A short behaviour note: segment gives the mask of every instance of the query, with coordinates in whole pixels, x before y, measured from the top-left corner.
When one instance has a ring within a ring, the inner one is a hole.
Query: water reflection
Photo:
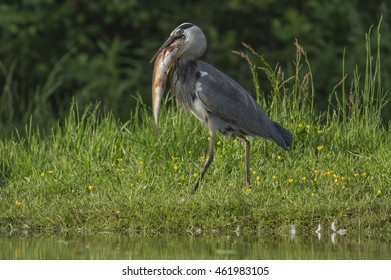
[[[339,235],[335,233],[314,233],[308,236],[302,236],[296,233],[281,236],[271,235],[232,233],[225,235],[159,235],[131,234],[106,232],[57,234],[21,232],[10,234],[0,234],[0,259],[130,259],[279,259],[391,259],[391,246],[388,239],[374,239],[357,235]]]

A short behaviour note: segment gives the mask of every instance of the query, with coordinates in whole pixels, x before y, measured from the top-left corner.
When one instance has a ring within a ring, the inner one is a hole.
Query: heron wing
[[[197,67],[198,75],[197,83],[200,83],[196,94],[207,110],[212,114],[226,122],[233,128],[244,132],[251,135],[258,135],[267,138],[271,138],[275,128],[274,124],[257,103],[237,82],[214,67],[202,61],[198,61]]]

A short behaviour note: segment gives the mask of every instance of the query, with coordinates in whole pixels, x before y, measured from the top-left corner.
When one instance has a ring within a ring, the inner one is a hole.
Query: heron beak
[[[174,42],[176,42],[174,41],[178,39],[181,37],[174,36],[170,36],[165,42],[158,50],[154,55],[151,60],[150,63],[152,63],[162,51],[168,47]]]

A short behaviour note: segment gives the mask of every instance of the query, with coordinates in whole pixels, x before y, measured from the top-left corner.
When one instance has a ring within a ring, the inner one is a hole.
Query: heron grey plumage
[[[193,191],[197,190],[214,157],[214,141],[217,130],[227,136],[239,137],[244,141],[246,161],[246,184],[250,186],[250,171],[249,167],[250,143],[245,136],[259,136],[273,141],[284,149],[288,149],[292,142],[293,136],[289,131],[270,119],[251,95],[233,79],[211,65],[199,59],[203,54],[207,45],[207,40],[202,30],[196,25],[189,23],[183,23],[173,30],[170,36],[158,51],[152,60],[163,50],[173,42],[178,39],[184,40],[183,44],[177,52],[172,62],[171,87],[176,98],[177,104],[192,112],[196,117],[208,127],[210,136],[210,143],[207,157],[202,172],[194,186]]]

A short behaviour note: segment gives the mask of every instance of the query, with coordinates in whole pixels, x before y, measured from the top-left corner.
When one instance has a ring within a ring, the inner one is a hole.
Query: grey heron
[[[152,89],[153,99],[153,107],[156,132],[161,98],[164,91],[166,75],[171,71],[171,88],[177,100],[177,104],[192,112],[209,129],[210,139],[208,154],[201,173],[194,186],[193,191],[197,190],[201,181],[204,177],[214,158],[214,152],[215,136],[217,131],[226,136],[243,139],[245,151],[246,185],[250,187],[250,143],[246,136],[259,136],[273,141],[278,145],[287,150],[291,145],[293,137],[289,131],[270,119],[251,95],[233,79],[211,65],[199,59],[203,54],[207,46],[207,40],[205,35],[199,27],[191,23],[182,23],[172,31],[169,37],[152,58],[151,62],[156,59],[154,73]]]

